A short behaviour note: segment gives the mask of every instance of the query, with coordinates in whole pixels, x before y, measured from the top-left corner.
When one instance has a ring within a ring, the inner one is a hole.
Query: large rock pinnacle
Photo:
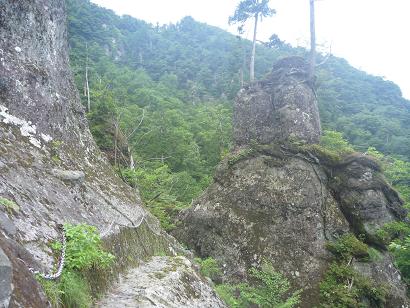
[[[383,243],[377,238],[377,230],[386,223],[405,219],[406,213],[401,199],[385,180],[377,163],[367,156],[357,153],[344,157],[332,158],[318,144],[321,131],[316,96],[307,79],[307,63],[301,58],[294,57],[284,59],[275,64],[271,73],[265,80],[255,83],[239,92],[235,105],[234,118],[234,137],[237,148],[218,165],[214,177],[214,183],[187,209],[180,214],[180,223],[174,235],[203,257],[214,257],[224,267],[224,279],[235,282],[247,279],[249,268],[259,266],[266,260],[287,277],[295,288],[303,289],[300,307],[313,307],[319,305],[320,285],[334,259],[327,246],[329,242],[336,241],[343,235],[353,233],[375,249],[380,256],[379,260],[356,260],[353,265],[358,272],[376,285],[386,284],[390,290],[386,300],[386,307],[405,307],[408,303],[405,286],[402,282]],[[306,144],[295,143],[295,139]]]
[[[267,79],[256,83],[240,91],[235,102],[234,115],[234,138],[237,145],[244,145],[254,141],[264,144],[287,140],[291,138],[302,140],[308,143],[319,143],[321,131],[319,115],[316,96],[308,81],[308,65],[301,57],[291,57],[277,61]]]

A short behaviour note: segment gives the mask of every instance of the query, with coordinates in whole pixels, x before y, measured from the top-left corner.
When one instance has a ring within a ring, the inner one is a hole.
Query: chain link
[[[53,280],[58,279],[61,275],[64,267],[66,250],[66,239],[63,227],[61,225],[59,228],[61,232],[62,236],[62,249],[61,254],[59,260],[59,264],[56,272],[54,273],[49,274],[43,273],[30,267],[28,268],[30,272],[43,278],[49,280]]]

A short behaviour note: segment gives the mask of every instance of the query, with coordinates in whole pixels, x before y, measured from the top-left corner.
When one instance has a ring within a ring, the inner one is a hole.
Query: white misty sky
[[[406,98],[410,99],[410,82],[408,78],[410,67],[410,41],[407,35],[410,30],[410,0],[316,0],[316,17],[317,39],[319,44],[323,44],[328,49],[330,44],[334,55],[346,58],[352,65],[369,73],[384,77],[398,84]],[[191,16],[196,20],[236,33],[236,26],[228,27],[228,17],[232,15],[239,0],[91,0],[91,2],[113,10],[120,15],[127,14],[154,24],[158,22],[162,24],[175,23],[185,16]],[[275,16],[263,20],[259,27],[258,39],[267,40],[273,32],[278,34],[281,39],[295,46],[299,45],[306,46],[309,38],[309,13],[308,0],[271,0],[270,5],[278,11]],[[251,40],[252,32],[250,23],[245,36]]]

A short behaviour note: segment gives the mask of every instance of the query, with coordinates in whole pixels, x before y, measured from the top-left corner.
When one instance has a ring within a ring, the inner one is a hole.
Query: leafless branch
[[[128,134],[127,139],[129,139],[139,128],[142,124],[145,116],[145,109],[146,108],[142,109],[142,115],[138,125]]]

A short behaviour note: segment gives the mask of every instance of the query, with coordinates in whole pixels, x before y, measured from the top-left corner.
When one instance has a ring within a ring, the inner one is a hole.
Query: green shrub
[[[87,280],[83,277],[82,272],[91,268],[108,268],[114,261],[114,256],[102,249],[102,244],[100,236],[96,228],[85,224],[74,225],[65,223],[64,228],[66,239],[66,250],[65,265],[61,277],[57,280],[46,280],[40,277],[38,278],[53,307],[68,307],[66,308],[76,307],[80,308],[91,307],[92,303],[92,299],[89,285]],[[60,255],[62,247],[61,242],[54,242],[50,247],[55,251],[56,255]]]
[[[409,235],[410,235],[410,226],[408,223],[400,221],[393,221],[395,222],[386,223],[381,229],[377,230],[376,235],[383,243],[388,244],[394,239],[401,238],[401,239]]]
[[[365,297],[370,303],[371,307],[383,307],[389,290],[385,285],[377,285],[370,279],[364,276],[355,270],[351,263],[352,258],[362,258],[363,261],[377,261],[381,259],[381,255],[375,248],[370,248],[351,233],[347,233],[342,236],[336,241],[327,243],[327,249],[333,253],[336,259],[330,266],[320,284],[320,307],[336,308],[353,307],[368,307],[363,301]]]
[[[330,266],[326,273],[324,278],[320,284],[320,307],[333,308],[344,308],[349,307],[353,308],[360,307],[368,307],[363,301],[364,297],[369,301],[371,307],[384,307],[385,302],[389,291],[387,287],[383,285],[377,285],[370,279],[365,277],[356,271],[350,266],[334,262]]]
[[[222,284],[217,286],[216,290],[218,294],[225,302],[230,307],[249,307],[253,306],[260,307],[277,307],[286,308],[296,306],[300,301],[300,296],[301,290],[295,291],[289,298],[290,284],[286,278],[281,274],[275,271],[273,267],[270,263],[264,262],[260,270],[252,267],[249,271],[249,275],[251,279],[251,283],[229,284]]]
[[[63,291],[62,292],[59,286],[59,283],[57,283],[53,280],[48,280],[38,277],[37,279],[38,281],[41,285],[47,297],[50,302],[52,307],[61,307],[63,303],[62,304],[62,299],[61,299]]]
[[[321,138],[320,144],[327,149],[341,155],[344,155],[349,154],[354,152],[354,150],[352,146],[343,138],[343,134],[339,132],[330,130],[325,130]]]
[[[194,259],[200,266],[200,271],[202,275],[208,277],[214,281],[215,281],[219,280],[222,275],[222,272],[217,262],[214,258],[210,257],[207,258],[203,260],[199,258]]]
[[[91,307],[92,303],[92,298],[90,294],[90,288],[88,284],[84,278],[79,274],[74,272],[66,271],[62,276],[60,281],[59,288],[61,291],[61,297],[62,301],[65,307],[75,307],[84,308]]]
[[[333,242],[328,242],[326,246],[327,249],[334,254],[337,259],[343,261],[348,261],[351,257],[355,257],[360,258],[368,257],[368,246],[364,243],[356,238],[353,234],[348,233],[341,236],[340,238]]]
[[[369,256],[369,261],[373,262],[377,262],[382,260],[383,258],[382,254],[376,249],[371,247],[370,246],[368,250]]]
[[[67,239],[66,256],[66,261],[65,265],[67,269],[80,271],[89,269],[93,267],[106,268],[112,264],[114,260],[114,256],[111,254],[103,250],[101,245],[102,243],[96,227],[84,224],[77,225],[65,224],[64,226],[65,234]]]
[[[398,239],[394,241],[389,245],[389,249],[394,256],[395,265],[398,267],[403,276],[403,277],[407,284],[410,284],[410,234],[403,239]]]

